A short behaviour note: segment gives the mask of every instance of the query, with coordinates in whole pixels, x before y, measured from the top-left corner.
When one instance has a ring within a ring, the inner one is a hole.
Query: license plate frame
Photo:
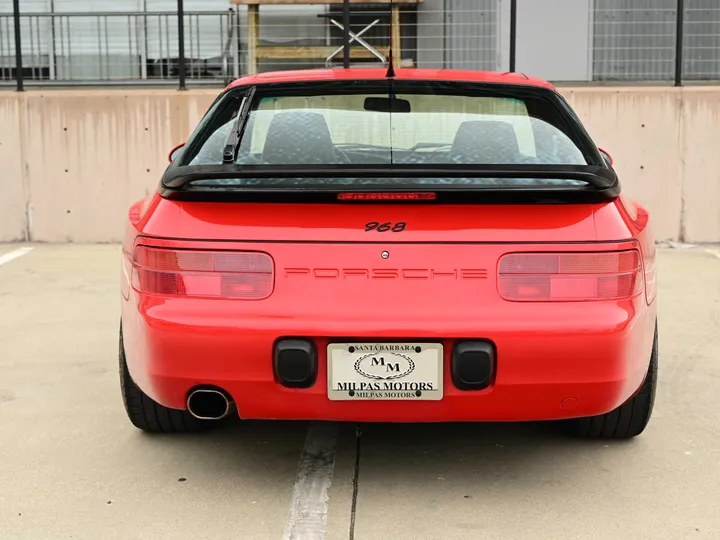
[[[327,396],[332,401],[364,401],[368,400],[411,401],[435,401],[443,398],[443,344],[435,342],[347,342],[345,343],[330,343],[327,347]]]

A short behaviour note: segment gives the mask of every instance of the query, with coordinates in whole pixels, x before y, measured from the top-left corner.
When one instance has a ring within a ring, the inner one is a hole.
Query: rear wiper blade
[[[236,162],[240,144],[249,116],[249,110],[255,93],[256,87],[252,86],[248,90],[243,98],[232,129],[229,135],[223,150],[223,164],[232,164]]]

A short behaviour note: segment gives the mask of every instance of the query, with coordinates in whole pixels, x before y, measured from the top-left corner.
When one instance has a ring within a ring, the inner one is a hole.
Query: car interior
[[[388,145],[338,142],[334,141],[326,117],[323,113],[310,110],[291,110],[274,112],[262,140],[253,145],[255,117],[251,114],[240,145],[237,164],[259,165],[404,164],[587,164],[581,152],[561,130],[539,119],[530,117],[534,156],[522,152],[515,126],[511,122],[499,120],[494,115],[474,115],[482,119],[467,120],[460,123],[452,139],[446,141],[420,142],[409,148],[392,147]],[[222,164],[222,150],[236,120],[232,118],[219,127],[207,140],[190,164]]]

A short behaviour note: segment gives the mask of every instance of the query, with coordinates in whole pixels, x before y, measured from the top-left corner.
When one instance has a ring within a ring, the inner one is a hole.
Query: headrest
[[[269,128],[263,151],[263,162],[275,164],[331,164],[337,162],[337,158],[325,117],[319,113],[294,111],[275,114],[272,119]]]
[[[521,157],[517,138],[513,125],[507,122],[487,120],[489,121],[467,121],[462,123],[458,129],[451,150],[451,162],[466,164],[472,163],[489,164],[514,164],[519,162]]]

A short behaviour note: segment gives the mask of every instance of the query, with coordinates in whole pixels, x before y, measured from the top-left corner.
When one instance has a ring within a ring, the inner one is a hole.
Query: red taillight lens
[[[148,293],[175,296],[247,299],[262,299],[268,297],[273,291],[273,262],[268,254],[256,252],[241,252],[167,249],[144,246],[136,246],[133,263],[133,286],[139,291]]]
[[[621,252],[555,253],[522,253],[506,255],[500,259],[499,267],[498,288],[500,296],[506,300],[519,301],[569,301],[612,300],[628,298],[641,293],[643,285],[639,252],[635,249]]]

